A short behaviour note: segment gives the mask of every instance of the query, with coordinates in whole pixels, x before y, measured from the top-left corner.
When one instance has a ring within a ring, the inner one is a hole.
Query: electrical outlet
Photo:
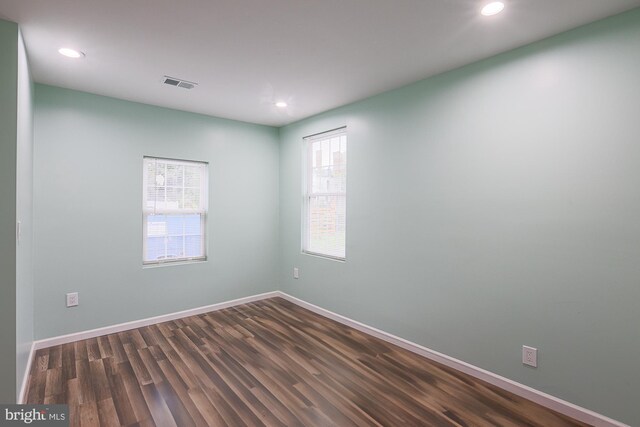
[[[296,267],[294,267],[293,270],[293,275],[294,279],[299,279],[299,269]]]
[[[78,306],[79,304],[79,299],[78,294],[79,293],[76,292],[72,293],[67,293],[66,296],[66,305],[67,307],[71,307]]]
[[[530,347],[526,346],[522,346],[522,363],[533,367],[537,367],[537,349],[535,348]]]

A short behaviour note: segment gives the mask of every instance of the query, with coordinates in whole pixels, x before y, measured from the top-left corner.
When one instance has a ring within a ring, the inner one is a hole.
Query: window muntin
[[[181,261],[199,261],[206,260],[206,233],[208,170],[206,163],[202,162],[143,157],[143,264],[156,264]]]
[[[303,252],[342,260],[346,259],[346,187],[347,141],[346,128],[335,130],[305,138],[305,190],[303,208]]]

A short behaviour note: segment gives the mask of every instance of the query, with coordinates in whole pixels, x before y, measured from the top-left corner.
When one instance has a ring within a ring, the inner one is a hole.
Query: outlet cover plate
[[[80,305],[79,304],[79,300],[77,291],[73,293],[67,293],[66,296],[66,306],[68,307],[72,307]]]
[[[533,367],[537,367],[537,349],[532,347],[527,346],[523,346],[522,349],[522,363]]]
[[[294,279],[299,279],[299,269],[296,267],[294,267],[293,270],[293,275]]]

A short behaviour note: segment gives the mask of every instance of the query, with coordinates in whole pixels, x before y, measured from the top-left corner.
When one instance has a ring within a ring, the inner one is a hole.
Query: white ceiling
[[[278,126],[458,67],[598,19],[640,6],[640,0],[502,0],[508,5],[503,13],[489,18],[480,16],[479,11],[486,0],[116,0],[0,0],[0,17],[18,22],[22,28],[34,77],[37,82],[166,107],[251,122]],[[160,84],[164,74],[200,83],[197,88],[189,91]],[[86,53],[86,58],[73,61],[56,53],[62,46],[74,47]],[[280,110],[273,105],[276,100],[286,100],[290,107]]]

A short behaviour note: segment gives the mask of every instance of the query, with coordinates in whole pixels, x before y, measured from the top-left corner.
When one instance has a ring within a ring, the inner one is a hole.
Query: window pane
[[[145,206],[149,209],[155,209],[157,204],[157,200],[161,200],[164,201],[164,187],[159,188],[154,186],[155,187],[148,187],[147,190],[146,202]]]
[[[190,187],[200,187],[200,182],[201,174],[202,170],[200,166],[185,166],[185,186]]]
[[[184,221],[182,216],[175,215],[175,216],[172,215],[168,216],[164,216],[166,223],[167,236],[179,236],[184,234]]]
[[[185,222],[184,223],[184,229],[185,235],[198,235],[202,234],[201,232],[202,220],[201,215],[186,215],[184,218]]]
[[[197,210],[201,209],[200,190],[197,188],[185,188],[184,199],[184,208],[187,209]]]
[[[309,242],[308,251],[343,258],[345,257],[345,244],[346,200],[346,196],[311,196],[309,199]]]
[[[166,174],[166,186],[172,186],[183,187],[183,181],[184,165],[168,164]]]
[[[167,235],[167,222],[165,216],[157,215],[151,215],[147,217],[147,235],[150,237],[159,237],[159,236],[163,237]]]
[[[145,261],[176,260],[191,257],[204,257],[202,241],[203,243],[204,232],[203,227],[204,223],[200,214],[194,215],[149,215],[146,219],[146,226],[147,232]]]
[[[150,185],[161,186],[166,186],[166,164],[158,161],[155,164],[154,174],[153,178],[150,182]]]
[[[206,194],[206,164],[195,162],[177,161],[161,159],[145,158],[144,163],[144,207],[147,212],[160,213],[169,211],[202,212],[206,211],[204,194]]]
[[[147,186],[149,187],[153,187],[157,184],[155,184],[156,170],[156,162],[152,160],[147,159],[146,158],[144,162],[145,168],[145,181]]]
[[[336,137],[320,141],[313,142],[312,149],[311,193],[334,193],[346,191],[346,138],[343,145],[342,137]]]
[[[162,206],[164,209],[175,210],[183,208],[183,188],[177,187],[179,188],[173,187],[166,187],[166,202]]]
[[[157,260],[162,259],[166,256],[165,243],[165,237],[148,237],[147,240],[147,253],[146,260]]]
[[[187,257],[196,257],[201,255],[202,249],[202,236],[185,236],[185,249]]]
[[[177,259],[186,257],[184,250],[184,236],[169,236],[167,239],[167,259]]]

